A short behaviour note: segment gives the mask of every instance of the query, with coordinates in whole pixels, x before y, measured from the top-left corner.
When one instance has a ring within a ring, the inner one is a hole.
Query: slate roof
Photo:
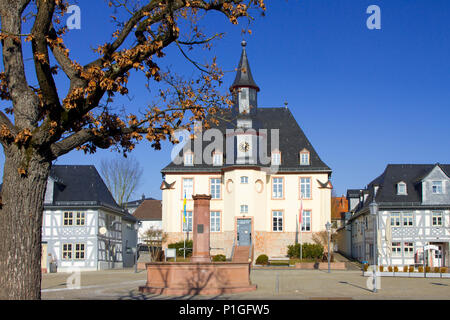
[[[270,137],[270,129],[279,129],[279,149],[281,152],[281,163],[278,172],[290,172],[294,171],[303,172],[326,172],[331,174],[331,170],[321,159],[288,108],[284,107],[279,108],[258,108],[256,114],[253,118],[254,127],[256,130],[261,129],[267,129],[268,137],[267,149],[270,157],[271,144]],[[235,166],[239,167],[248,166],[255,166],[250,164],[243,165],[233,164],[235,165],[226,164],[227,152],[224,139],[224,166],[215,166],[204,163],[187,166],[183,164],[175,164],[172,162],[161,171],[162,173],[179,172],[219,172],[223,169]],[[310,165],[299,165],[299,152],[305,148],[310,152]],[[225,120],[219,120],[219,126],[211,125],[212,128],[216,128],[220,130],[225,137],[226,128],[230,128],[229,122]],[[233,122],[232,111],[227,110],[222,112],[221,117]],[[267,164],[258,163],[257,166],[268,167],[271,165]],[[204,141],[203,148],[212,142]]]
[[[367,192],[368,194],[367,198],[363,205],[358,209],[353,218],[359,215],[360,212],[368,210],[368,206],[373,200],[374,190],[374,186],[378,186],[378,190],[376,194],[375,200],[380,206],[384,205],[397,206],[420,206],[422,202],[422,196],[421,181],[438,165],[446,175],[450,177],[450,164],[388,164],[383,173],[372,181],[363,192]],[[396,184],[401,181],[405,182],[407,187],[407,195],[397,195]],[[348,194],[352,190],[348,190]]]
[[[153,200],[144,200],[135,211],[133,214],[134,217],[142,221],[161,220],[162,220],[162,205],[161,200],[151,199]]]
[[[53,165],[50,172],[50,176],[55,182],[54,187],[53,202],[44,204],[45,207],[54,206],[102,206],[121,213],[126,220],[136,221],[136,219],[125,210],[119,207],[107,187],[94,165]]]

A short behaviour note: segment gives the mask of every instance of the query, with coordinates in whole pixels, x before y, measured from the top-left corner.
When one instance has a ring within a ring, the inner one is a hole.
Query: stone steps
[[[235,246],[234,250],[234,254],[232,258],[232,262],[245,263],[249,262],[249,254],[250,246]]]

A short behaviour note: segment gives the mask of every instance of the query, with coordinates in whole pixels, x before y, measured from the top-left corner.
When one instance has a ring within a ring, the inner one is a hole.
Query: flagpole
[[[300,236],[300,254],[299,256],[301,262],[302,260],[302,243],[303,245],[302,236],[302,231],[303,213],[303,206],[301,190],[300,191],[300,201],[301,199],[300,208],[299,218]]]

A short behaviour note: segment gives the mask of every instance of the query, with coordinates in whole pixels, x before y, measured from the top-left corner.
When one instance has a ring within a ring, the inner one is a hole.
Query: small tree
[[[161,260],[162,250],[162,244],[167,238],[167,234],[162,231],[164,230],[151,227],[145,231],[144,230],[143,237],[144,241],[148,247],[149,251],[149,254],[150,262],[153,262]]]

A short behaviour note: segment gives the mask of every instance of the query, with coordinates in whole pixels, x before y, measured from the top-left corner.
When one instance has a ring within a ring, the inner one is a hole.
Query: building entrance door
[[[238,219],[237,222],[237,245],[240,246],[250,246],[251,244],[251,219]]]
[[[443,245],[441,244],[436,244],[436,245],[438,249],[432,251],[433,255],[432,260],[433,258],[433,266],[435,267],[439,267],[443,266]]]

